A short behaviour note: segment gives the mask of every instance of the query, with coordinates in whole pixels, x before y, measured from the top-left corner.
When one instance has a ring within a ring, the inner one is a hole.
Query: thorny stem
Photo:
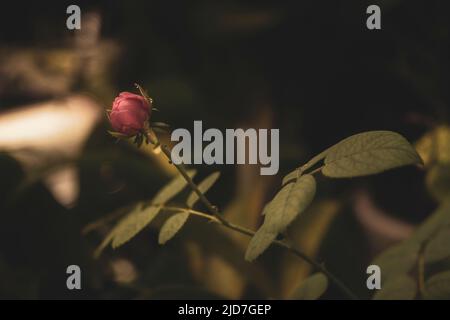
[[[168,159],[170,163],[174,165],[186,181],[192,190],[198,195],[200,200],[212,215],[206,214],[195,210],[183,208],[175,208],[178,209],[183,209],[192,214],[208,219],[213,222],[221,225],[227,228],[248,236],[252,237],[256,234],[254,231],[232,223],[225,219],[220,213],[217,207],[212,204],[200,190],[187,173],[184,166],[173,163],[171,159],[171,151],[167,145],[160,145],[158,138],[155,134],[148,133],[149,141],[155,145],[160,146],[163,153]],[[283,240],[276,240],[272,243],[287,250],[296,256],[305,261],[324,274],[344,293],[352,300],[356,300],[357,298],[355,294],[340,280],[330,272],[321,264],[312,259],[302,252],[294,248]]]

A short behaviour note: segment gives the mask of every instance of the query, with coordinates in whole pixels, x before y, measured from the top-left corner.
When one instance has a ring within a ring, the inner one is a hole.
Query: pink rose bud
[[[151,113],[151,105],[143,96],[127,92],[122,92],[115,99],[109,116],[112,127],[117,132],[128,136],[132,136],[143,131]]]

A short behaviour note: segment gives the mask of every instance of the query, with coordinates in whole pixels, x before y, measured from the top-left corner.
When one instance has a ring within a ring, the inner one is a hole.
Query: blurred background
[[[96,260],[92,254],[124,207],[149,198],[176,173],[157,153],[116,140],[108,134],[106,111],[119,91],[136,91],[133,84],[140,83],[154,100],[155,111],[151,120],[168,122],[173,128],[192,128],[194,120],[201,120],[207,128],[280,128],[280,173],[276,176],[260,176],[257,165],[197,166],[200,178],[217,169],[223,174],[208,196],[232,221],[255,230],[260,225],[262,206],[273,197],[284,175],[326,148],[351,134],[371,130],[392,130],[401,133],[421,151],[427,166],[402,168],[366,178],[336,180],[319,178],[316,202],[287,232],[295,246],[322,262],[363,298],[371,297],[365,285],[367,264],[383,249],[408,237],[438,205],[426,183],[430,132],[439,132],[439,143],[448,151],[450,132],[447,126],[449,111],[450,2],[443,0],[325,1],[161,1],[106,1],[1,2],[0,20],[0,298],[46,299],[259,298],[286,298],[312,270],[306,264],[274,247],[253,263],[246,263],[243,258],[248,239],[194,219],[164,247],[157,244],[159,220],[118,250],[108,249]],[[83,290],[68,291],[66,287],[66,267],[72,263],[81,266]],[[378,3],[382,12],[382,31],[366,29],[366,7]],[[66,7],[72,3],[81,7],[81,30],[66,29]],[[342,293],[331,285],[324,298],[343,298]]]

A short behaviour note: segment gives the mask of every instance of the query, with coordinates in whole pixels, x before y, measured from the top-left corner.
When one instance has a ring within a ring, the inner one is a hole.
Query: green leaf
[[[450,299],[450,271],[446,271],[434,275],[427,280],[425,286],[425,298],[428,299],[446,299],[444,300]]]
[[[399,275],[408,273],[412,268],[416,265],[420,248],[420,244],[413,241],[407,241],[393,246],[384,251],[374,260],[372,264],[379,266],[382,272],[382,280],[389,280],[398,276]]]
[[[129,214],[120,220],[104,239],[100,245],[95,251],[94,256],[98,257],[107,245],[111,243],[113,248],[117,248],[127,242],[148,225],[157,215],[160,211],[163,205],[183,190],[187,183],[181,175],[178,175],[162,188],[155,196],[151,202],[151,206],[144,208],[142,203],[138,203]],[[196,170],[189,170],[188,174],[191,178],[196,174]]]
[[[322,273],[317,273],[304,280],[291,296],[290,299],[301,300],[315,300],[319,298],[324,294],[327,289],[328,285],[328,280],[326,276]]]
[[[450,256],[450,227],[445,227],[437,233],[437,235],[432,238],[427,244],[424,253],[424,258],[427,263],[434,263],[444,259]]]
[[[375,300],[413,300],[417,293],[417,286],[416,281],[407,275],[403,274],[396,277],[382,285],[382,288],[376,292],[373,298]]]
[[[441,203],[440,205],[428,219],[419,226],[412,236],[411,240],[421,243],[427,241],[442,227],[450,225],[450,195],[448,195]]]
[[[426,133],[416,144],[416,148],[419,154],[424,161],[425,165],[428,165],[433,163],[444,164],[450,164],[450,127],[446,125],[441,125],[436,127],[431,131]]]
[[[198,188],[203,194],[207,192],[214,184],[218,179],[220,176],[220,172],[214,172],[207,177],[201,182],[198,184]],[[196,203],[199,199],[199,196],[193,191],[192,191],[188,198],[186,203],[189,208],[192,208]]]
[[[164,244],[169,240],[181,229],[186,222],[189,216],[189,212],[179,212],[170,217],[163,225],[160,231],[158,240],[159,244]]]
[[[153,206],[143,209],[138,209],[129,214],[121,220],[118,224],[113,230],[112,243],[112,247],[116,248],[122,245],[128,241],[132,238],[150,223],[157,215],[162,208],[159,206]]]
[[[189,212],[181,212],[174,215],[167,220],[162,227],[159,234],[159,243],[164,244],[174,236],[184,225],[187,221],[189,217]],[[212,187],[219,177],[221,172],[214,172],[203,180],[202,182],[198,184],[198,189],[204,194],[208,189]],[[187,207],[192,208],[199,199],[199,196],[195,192],[191,192],[187,200]]]
[[[163,204],[169,201],[174,197],[186,187],[187,183],[181,173],[174,178],[156,194],[152,201],[153,204]],[[196,170],[188,170],[188,174],[191,178],[196,175]]]
[[[314,197],[316,190],[316,185],[315,178],[311,175],[303,175],[296,182],[285,186],[281,190],[265,208],[264,212],[265,218],[264,224],[267,226],[268,230],[271,230],[276,233],[279,233],[285,230],[288,225],[302,212],[308,207]]]
[[[285,186],[281,189],[270,203],[265,206],[263,213],[265,216],[264,222],[262,226],[251,240],[246,252],[246,260],[251,261],[257,257],[265,250],[269,247],[271,242],[275,239],[277,235],[285,230],[300,213],[304,211],[311,202],[315,194],[316,188],[316,183],[313,175],[303,175],[295,183],[291,183]]]
[[[98,258],[106,247],[109,245],[113,238],[114,234],[111,230],[107,235],[102,241],[100,245],[96,248],[93,255],[94,255],[94,258]]]
[[[255,234],[250,241],[245,254],[245,259],[248,261],[252,261],[258,257],[262,253],[266,250],[277,237],[277,234],[272,231],[266,230],[264,224]]]
[[[426,182],[427,188],[432,196],[438,201],[443,201],[450,193],[450,164],[438,164],[433,166],[428,171],[426,177]]]
[[[391,131],[371,131],[354,135],[347,138],[330,148],[325,158],[322,172],[325,176],[339,178],[361,176],[379,173],[397,167],[413,164],[420,164],[422,161],[417,153],[407,140],[399,134]]]
[[[446,198],[438,208],[425,222],[421,224],[409,239],[400,244],[391,247],[380,254],[373,262],[373,264],[379,265],[382,270],[382,276],[386,279],[396,275],[408,273],[416,265],[420,248],[425,243],[438,232],[440,228],[450,225],[450,196],[447,196]]]

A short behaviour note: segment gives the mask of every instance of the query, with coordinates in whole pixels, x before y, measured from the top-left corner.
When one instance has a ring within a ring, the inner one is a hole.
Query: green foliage
[[[151,202],[153,204],[163,204],[168,202],[169,201],[185,188],[187,184],[182,175],[178,175],[170,182],[158,192]],[[189,170],[187,173],[191,178],[195,176],[196,172],[195,170]]]
[[[450,227],[445,227],[440,230],[427,244],[425,248],[424,255],[426,263],[432,263],[440,261],[450,256]]]
[[[406,241],[402,243],[394,246],[393,246],[385,251],[376,258],[373,262],[374,265],[378,265],[382,271],[382,277],[383,281],[395,278],[400,275],[406,274],[412,270],[417,263],[418,256],[420,248],[420,244],[416,242],[412,241]]]
[[[112,238],[112,247],[116,248],[122,245],[127,242],[132,238],[150,223],[156,216],[160,212],[161,208],[160,206],[151,206],[144,209],[138,207],[130,213],[122,220],[119,223],[114,229],[114,235]]]
[[[276,238],[279,233],[283,232],[286,228],[300,213],[304,211],[311,202],[315,194],[316,188],[316,183],[313,175],[303,175],[293,183],[288,184],[281,189],[271,202],[267,204],[263,211],[265,218],[262,226],[251,240],[246,252],[246,260],[251,261],[260,255],[264,251],[265,251],[272,241]]]
[[[280,233],[307,207],[314,197],[316,188],[314,177],[310,174],[305,174],[324,159],[324,165],[311,172],[312,174],[320,169],[325,176],[339,178],[361,176],[379,173],[397,167],[413,164],[419,164],[423,161],[406,139],[397,133],[389,131],[372,131],[354,135],[345,139],[317,155],[301,167],[291,172],[283,178],[281,190],[264,209],[262,214],[266,216],[263,224],[249,243],[246,254],[246,260],[252,261],[268,248]],[[409,257],[409,261],[415,261],[415,256]],[[396,268],[396,263],[391,266]]]
[[[419,227],[409,239],[400,244],[393,246],[382,253],[372,262],[381,268],[383,281],[387,282],[381,286],[385,288],[395,279],[407,277],[418,264],[419,255],[424,247],[423,253],[426,266],[444,259],[450,255],[450,240],[449,235],[450,227],[450,197],[447,197],[434,213]],[[412,288],[405,285],[405,290]],[[418,276],[424,277],[423,273]],[[437,286],[433,282],[432,286]]]
[[[450,299],[450,271],[446,271],[434,275],[427,280],[426,282],[425,295],[424,293],[426,299]]]
[[[376,300],[413,300],[417,293],[417,285],[414,279],[407,275],[401,275],[388,281],[383,285],[381,290],[377,291],[373,298]]]
[[[387,131],[373,131],[355,135],[343,140],[314,157],[304,165],[294,170],[283,178],[281,189],[263,209],[264,222],[249,242],[245,255],[246,261],[252,261],[262,254],[311,203],[316,193],[316,181],[313,174],[321,171],[325,176],[338,178],[362,176],[376,173],[406,165],[422,163],[421,158],[407,141],[398,133]],[[166,220],[160,230],[158,242],[164,244],[175,236],[187,222],[190,214],[198,214],[208,219],[208,214],[191,210],[200,199],[198,192],[205,194],[219,178],[220,173],[214,172],[192,189],[186,201],[187,208],[164,207],[166,203],[175,197],[187,185],[182,175],[178,176],[158,192],[146,207],[140,203],[114,227],[99,247],[98,252],[111,242],[114,249],[128,241],[144,228],[163,210],[170,209],[175,210],[174,214]],[[388,250],[374,261],[382,268],[383,279],[386,283],[381,291],[376,294],[375,299],[385,299],[396,298],[411,299],[415,297],[417,289],[415,283],[408,275],[415,266],[423,244],[442,222],[442,218],[447,215],[439,211],[409,240]],[[293,299],[317,299],[326,291],[329,279],[322,273],[317,273],[307,279],[297,288],[292,296]],[[434,255],[441,257],[448,253],[443,254],[439,244],[448,240],[442,236],[430,242],[429,255],[437,259]],[[190,171],[188,176],[193,177],[196,172]],[[318,163],[323,160],[323,165]],[[215,221],[222,223],[220,219]]]
[[[450,127],[443,125],[436,127],[432,130],[424,135],[416,144],[416,147],[426,166],[428,168],[426,178],[426,185],[430,193],[438,202],[442,202],[450,193]]]
[[[450,194],[450,164],[435,164],[428,170],[426,178],[426,184],[429,191],[432,196],[438,201],[442,201],[446,196]]]
[[[291,299],[298,300],[315,300],[319,298],[324,294],[327,289],[328,285],[328,280],[326,276],[322,273],[316,273],[303,281],[290,297]]]
[[[388,131],[372,131],[354,135],[343,140],[329,149],[325,156],[324,165],[322,172],[325,176],[339,178],[361,176],[379,173],[394,168],[407,165],[423,163],[417,153],[405,138],[397,133]]]
[[[95,254],[97,257],[110,242],[113,248],[116,248],[122,245],[131,239],[151,222],[157,215],[165,203],[174,197],[186,187],[187,183],[181,175],[179,175],[174,178],[155,195],[149,206],[146,207],[141,203],[135,206],[131,212],[121,219],[105,238],[101,244],[97,249]],[[187,172],[190,177],[195,176],[196,171],[192,170]]]
[[[442,228],[450,225],[450,194],[441,202],[439,206],[432,215],[423,222],[420,226],[414,233],[409,241],[415,241],[421,244],[426,242]]]
[[[159,243],[164,244],[174,236],[184,225],[187,221],[189,217],[189,212],[180,212],[175,214],[166,221],[162,227],[159,234]],[[220,172],[214,172],[199,183],[197,187],[202,193],[206,193],[214,184],[218,179],[220,175]],[[192,208],[200,198],[196,192],[192,191],[188,198],[186,202],[188,208]]]
[[[421,157],[426,165],[439,164],[450,164],[450,127],[445,125],[441,125],[436,127],[432,130],[424,135],[416,144],[416,148]]]
[[[158,240],[159,244],[164,244],[169,240],[183,227],[187,220],[189,216],[189,212],[178,212],[165,221],[160,231]]]
[[[198,184],[198,189],[203,193],[205,193],[213,186],[220,176],[220,172],[214,172],[203,180],[203,181]],[[195,207],[194,206],[199,199],[199,197],[197,193],[193,191],[192,191],[188,198],[186,203],[189,208]]]

